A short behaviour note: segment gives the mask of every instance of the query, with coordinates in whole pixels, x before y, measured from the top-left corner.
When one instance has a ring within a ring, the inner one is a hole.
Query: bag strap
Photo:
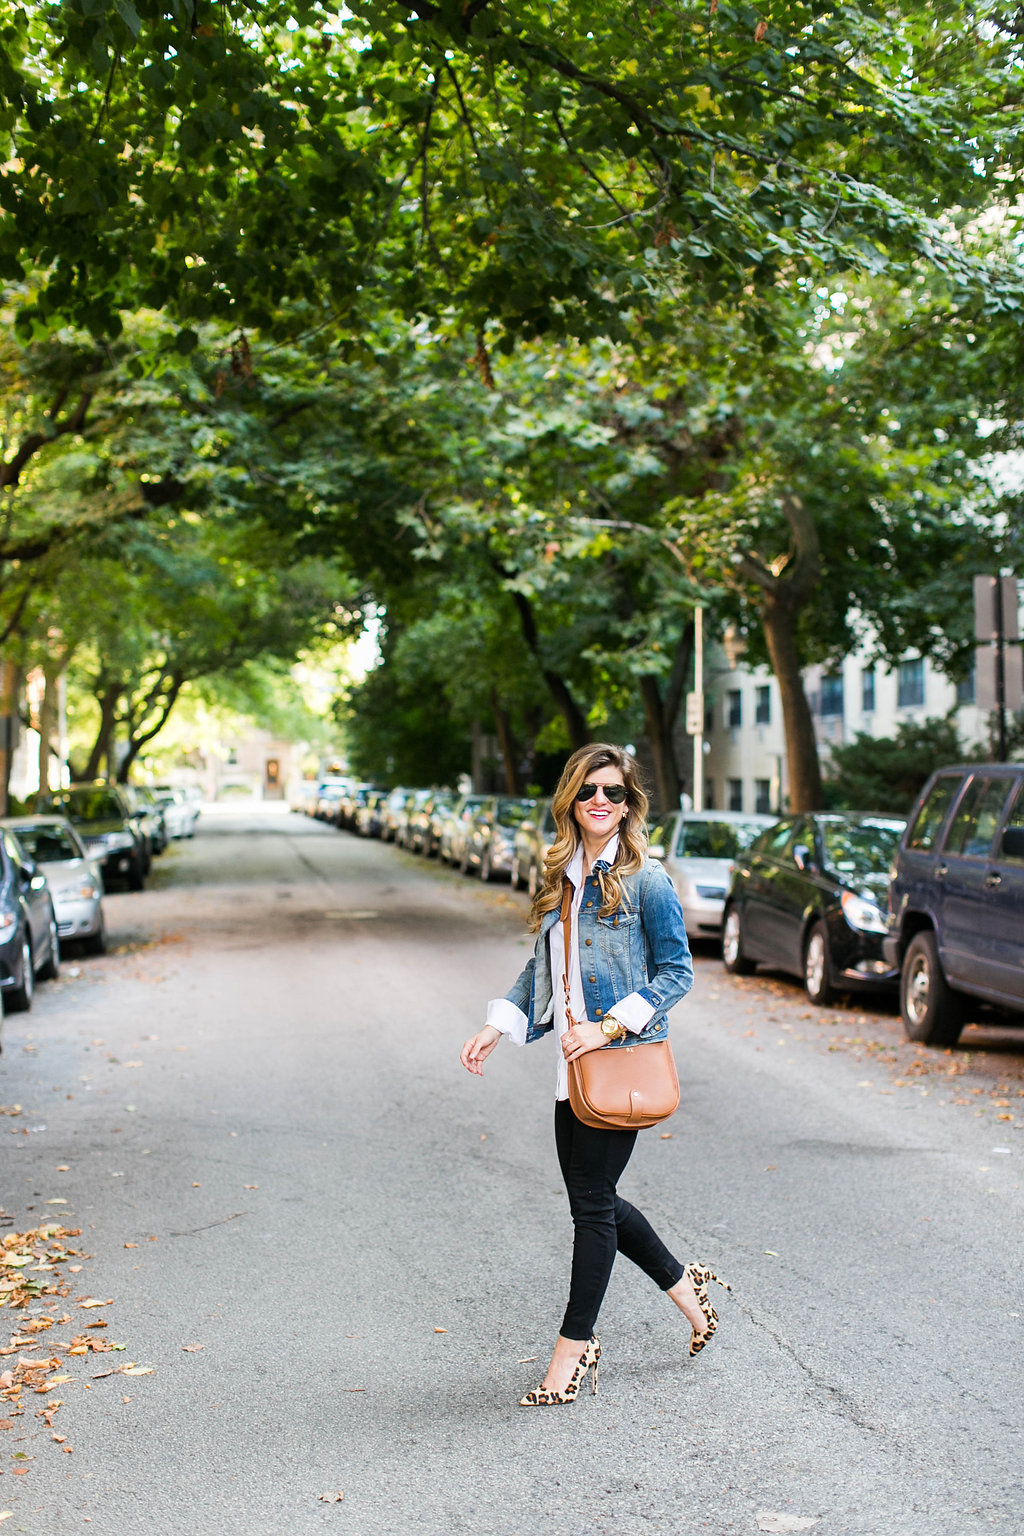
[[[572,1014],[569,983],[571,912],[573,888],[570,882],[566,877],[563,881],[563,892],[560,913],[560,920],[562,925],[564,949],[564,961],[563,982],[565,1001],[565,1010],[568,1027],[575,1028],[576,1022]]]

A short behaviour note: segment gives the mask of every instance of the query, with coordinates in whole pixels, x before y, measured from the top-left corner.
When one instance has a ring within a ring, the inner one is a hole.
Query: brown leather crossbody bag
[[[678,1078],[670,1042],[666,1039],[633,1046],[608,1046],[589,1051],[568,1063],[569,1098],[573,1112],[580,1121],[595,1128],[634,1129],[649,1127],[667,1118],[677,1110],[680,1096]],[[567,1026],[574,1028],[577,1022],[571,1013],[569,979],[572,887],[566,880],[560,914],[563,932],[565,962],[563,978]]]

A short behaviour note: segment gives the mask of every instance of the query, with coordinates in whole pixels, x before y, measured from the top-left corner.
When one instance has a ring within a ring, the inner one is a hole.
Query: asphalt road
[[[568,1536],[684,1536],[809,1528],[820,1536],[969,1536],[1024,1528],[1021,1389],[1022,1034],[975,1030],[962,1051],[932,1053],[902,1044],[893,1011],[811,1010],[796,986],[777,978],[729,980],[711,955],[699,959],[695,989],[672,1017],[683,1104],[666,1130],[643,1133],[623,1185],[684,1259],[704,1258],[734,1283],[716,1340],[690,1362],[684,1321],[636,1270],[617,1265],[599,1327],[604,1350],[599,1396],[550,1411],[520,1411],[517,1398],[539,1380],[563,1307],[571,1229],[551,1143],[554,1047],[498,1048],[481,1082],[461,1071],[457,1050],[526,958],[525,899],[273,809],[208,813],[194,842],[173,848],[146,894],[109,898],[115,953],[66,965],[62,980],[39,990],[33,1014],[6,1019],[0,1100],[21,1112],[0,1117],[1,1191],[11,1233],[54,1219],[82,1227],[86,1253],[66,1301],[0,1314],[12,1329],[65,1306],[70,1322],[49,1331],[64,1344],[100,1311],[121,1351],[68,1359],[52,1438],[30,1393],[0,1439],[2,1531],[45,1536],[88,1528],[99,1536],[512,1536],[541,1527]],[[127,1362],[152,1373],[97,1375]]]

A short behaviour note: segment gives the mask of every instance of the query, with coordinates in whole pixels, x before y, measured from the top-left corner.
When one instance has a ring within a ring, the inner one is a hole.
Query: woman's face
[[[586,783],[598,786],[596,793],[588,801],[575,800],[573,808],[575,820],[582,830],[598,838],[610,836],[618,827],[628,810],[627,803],[613,804],[605,796],[603,787],[611,785],[624,786],[624,778],[621,771],[613,765],[593,770],[587,777]]]

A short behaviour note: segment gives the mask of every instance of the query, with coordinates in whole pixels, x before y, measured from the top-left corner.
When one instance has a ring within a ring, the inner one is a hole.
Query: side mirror
[[[20,878],[23,884],[29,885],[35,877],[37,873],[37,867],[35,861],[27,857],[22,863],[20,867]]]
[[[801,872],[812,872],[816,867],[812,858],[810,849],[805,845],[796,845],[793,850],[793,861]]]

